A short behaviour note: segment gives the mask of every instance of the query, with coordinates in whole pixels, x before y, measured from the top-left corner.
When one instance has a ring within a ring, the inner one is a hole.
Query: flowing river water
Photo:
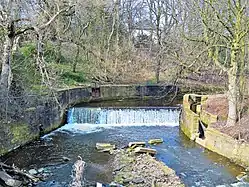
[[[68,186],[71,180],[71,176],[72,166],[77,159],[79,154],[86,163],[84,176],[86,183],[90,186],[94,186],[95,182],[108,183],[112,181],[112,172],[111,168],[112,156],[107,153],[99,153],[95,148],[96,142],[106,142],[115,144],[118,148],[126,145],[131,141],[147,141],[152,138],[163,138],[165,143],[152,147],[158,150],[157,158],[176,171],[177,174],[185,184],[187,186],[214,186],[234,183],[238,174],[245,170],[227,159],[212,152],[206,150],[188,139],[179,129],[179,121],[180,109],[175,107],[108,107],[104,106],[100,107],[77,107],[69,109],[68,113],[67,124],[55,131],[30,144],[23,147],[11,153],[5,158],[7,163],[13,163],[19,167],[28,169],[35,168],[44,168],[48,170],[53,174],[45,181],[38,184],[37,187],[60,187]],[[69,162],[64,162],[62,157],[67,157],[71,159]]]

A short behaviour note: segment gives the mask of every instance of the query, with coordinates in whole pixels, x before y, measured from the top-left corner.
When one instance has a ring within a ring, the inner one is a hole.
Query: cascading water
[[[179,126],[179,114],[180,112],[178,108],[171,107],[171,108],[167,107],[157,108],[147,107],[142,108],[73,108],[69,110],[68,114],[67,123],[70,124],[93,124],[101,126],[101,125],[108,126],[126,126],[147,125],[158,125],[175,126]]]

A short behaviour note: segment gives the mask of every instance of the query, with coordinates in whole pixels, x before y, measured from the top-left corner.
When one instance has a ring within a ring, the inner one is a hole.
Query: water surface
[[[71,173],[72,165],[80,154],[87,164],[84,176],[89,185],[95,182],[100,182],[107,183],[112,181],[112,173],[111,168],[112,156],[106,153],[98,153],[95,148],[96,142],[107,142],[112,143],[120,147],[127,145],[131,141],[147,141],[152,138],[163,138],[165,143],[152,147],[158,150],[157,158],[165,163],[170,167],[173,168],[187,186],[214,186],[224,184],[230,184],[236,182],[236,176],[244,169],[232,163],[227,159],[204,149],[188,139],[179,130],[179,116],[180,110],[176,108],[155,107],[129,108],[86,108],[78,107],[70,109],[68,115],[68,124],[44,137],[39,141],[34,142],[14,152],[8,156],[7,163],[14,163],[18,166],[26,169],[46,167],[54,174],[48,180],[37,185],[41,187],[50,186],[52,187],[67,186],[71,180]],[[64,155],[72,160],[66,163],[62,159]]]

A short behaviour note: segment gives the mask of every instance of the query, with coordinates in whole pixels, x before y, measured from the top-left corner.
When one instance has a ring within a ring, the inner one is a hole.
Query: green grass
[[[66,72],[62,74],[61,74],[60,78],[64,84],[70,85],[74,85],[78,83],[84,83],[86,82],[86,78],[83,72],[75,72],[77,73],[71,72]]]
[[[72,86],[76,86],[80,84],[84,84],[88,82],[88,78],[85,70],[83,65],[79,64],[77,67],[77,71],[76,72],[72,72],[72,64],[66,63],[56,64],[54,63],[49,65],[49,67],[53,69],[54,72],[56,72],[58,81],[58,87]]]

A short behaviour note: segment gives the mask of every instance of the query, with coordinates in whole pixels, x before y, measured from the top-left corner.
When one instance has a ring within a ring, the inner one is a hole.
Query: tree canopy
[[[1,0],[0,5],[0,40],[4,45],[0,46],[1,61],[0,91],[2,99],[13,92],[29,94],[33,93],[40,94],[47,90],[55,90],[59,88],[97,83],[101,84],[134,83],[156,83],[185,85],[194,83],[221,85],[226,86],[229,103],[229,112],[228,125],[234,125],[237,121],[241,106],[239,105],[245,98],[248,70],[249,20],[249,0],[193,0],[189,1],[185,0],[78,0]]]

